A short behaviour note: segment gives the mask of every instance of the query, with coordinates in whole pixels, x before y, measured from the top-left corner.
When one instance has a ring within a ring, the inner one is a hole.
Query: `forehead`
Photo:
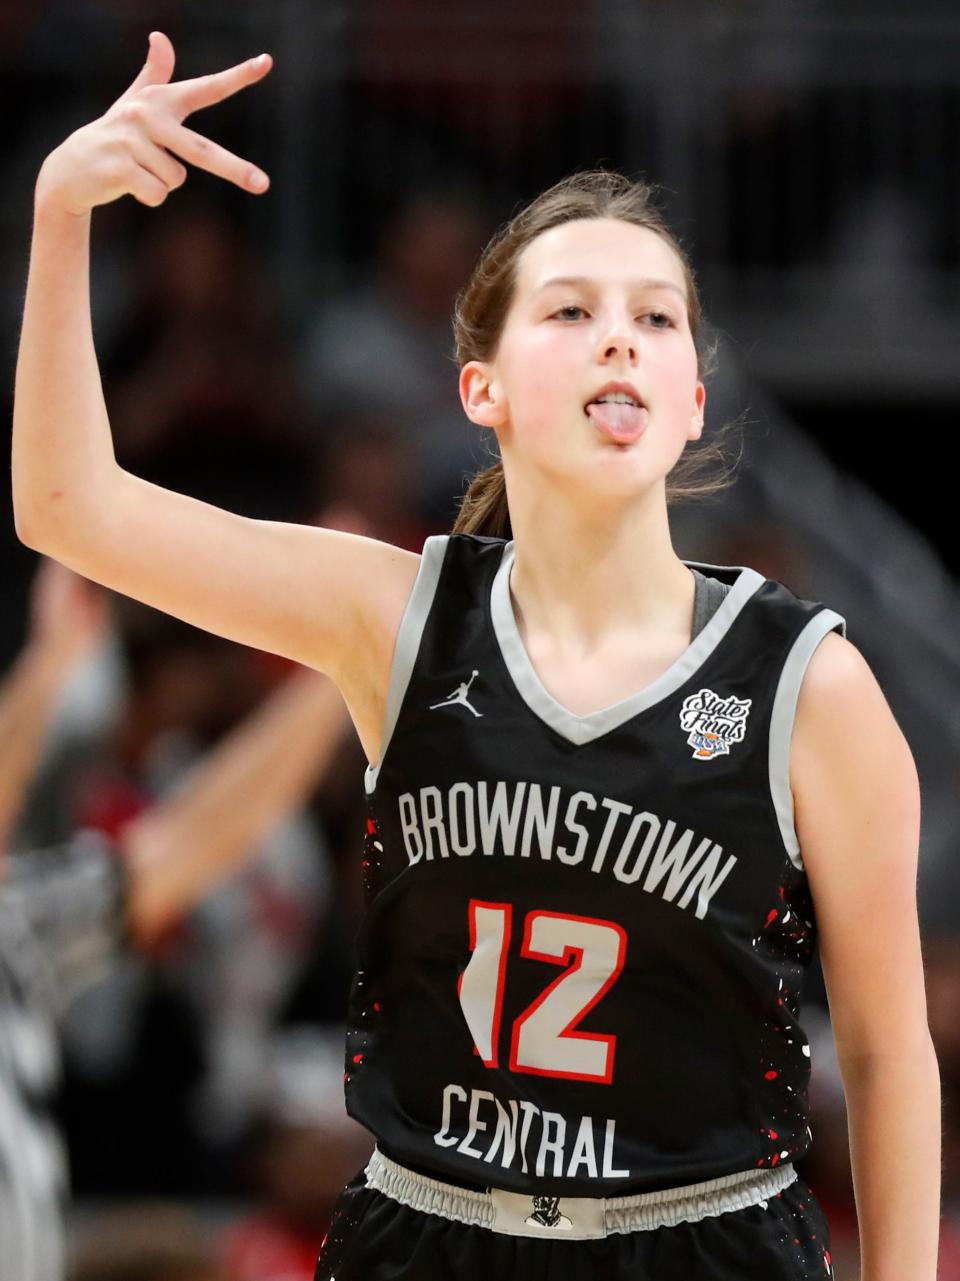
[[[604,284],[651,278],[671,281],[686,294],[686,281],[683,266],[675,251],[654,231],[619,219],[607,218],[591,218],[567,222],[540,234],[524,250],[518,259],[516,279],[517,296],[531,294],[552,277],[589,276]]]

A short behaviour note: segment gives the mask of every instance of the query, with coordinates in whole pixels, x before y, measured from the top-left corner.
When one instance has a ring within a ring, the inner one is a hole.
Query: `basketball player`
[[[155,33],[144,70],[104,116],[74,133],[46,159],[40,173],[15,406],[14,503],[20,538],[92,577],[203,627],[327,671],[344,695],[368,758],[367,908],[346,1053],[348,1110],[376,1134],[379,1150],[346,1190],[317,1268],[318,1281],[516,1277],[795,1281],[832,1275],[824,1212],[792,1164],[809,1150],[807,1042],[799,1021],[801,986],[818,934],[848,1098],[866,1281],[898,1276],[934,1281],[939,1204],[939,1075],[927,1024],[915,897],[919,812],[914,760],[878,686],[837,613],[748,568],[679,560],[671,547],[666,484],[687,443],[702,436],[705,404],[697,296],[688,262],[641,187],[607,173],[572,178],[535,200],[488,247],[457,308],[461,398],[469,421],[496,433],[502,461],[474,480],[453,533],[428,537],[421,556],[343,532],[245,519],[146,483],[116,466],[92,339],[87,291],[90,209],[127,193],[155,207],[183,182],[191,162],[256,193],[268,187],[261,171],[183,126],[185,116],[261,79],[268,57],[175,84],[171,42]]]

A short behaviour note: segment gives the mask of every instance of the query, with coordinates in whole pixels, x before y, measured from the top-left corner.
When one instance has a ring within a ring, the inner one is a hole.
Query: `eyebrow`
[[[568,286],[572,285],[589,286],[599,283],[593,278],[582,276],[563,276],[549,279],[539,286],[533,293],[538,294],[553,286]],[[650,278],[642,278],[632,282],[632,286],[639,289],[668,289],[677,292],[686,301],[685,291],[671,281],[662,279]]]

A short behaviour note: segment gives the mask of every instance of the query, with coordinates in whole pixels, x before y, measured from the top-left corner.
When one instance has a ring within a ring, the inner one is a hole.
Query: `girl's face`
[[[494,361],[466,363],[460,374],[461,396],[469,418],[496,431],[507,467],[532,467],[558,480],[625,496],[667,476],[688,441],[701,435],[705,392],[697,371],[697,355],[688,320],[684,270],[676,254],[655,232],[618,219],[598,218],[568,222],[539,235],[518,259],[515,292]],[[641,408],[591,404],[613,382],[640,401]]]

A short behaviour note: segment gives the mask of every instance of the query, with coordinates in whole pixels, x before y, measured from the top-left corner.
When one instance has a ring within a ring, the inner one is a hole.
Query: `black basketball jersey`
[[[358,942],[360,968],[351,990],[345,1085],[348,1109],[395,1159],[461,1183],[556,1195],[617,1195],[692,1183],[802,1157],[811,1144],[808,1114],[809,1046],[799,1021],[802,982],[812,958],[817,926],[794,827],[789,775],[791,733],[802,676],[816,645],[845,619],[750,568],[683,563],[730,588],[711,619],[668,670],[636,694],[588,715],[573,715],[543,687],[524,650],[509,595],[514,542],[473,535],[428,537],[393,652],[381,761],[364,775],[369,810],[363,867],[367,910]]]

